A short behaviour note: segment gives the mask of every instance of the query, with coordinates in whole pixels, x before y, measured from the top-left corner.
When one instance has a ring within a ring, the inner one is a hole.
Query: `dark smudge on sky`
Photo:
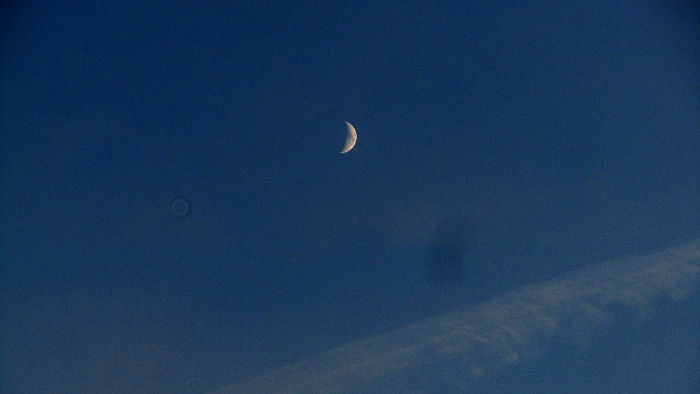
[[[473,223],[464,216],[456,215],[447,218],[440,223],[431,236],[426,253],[425,267],[428,280],[435,285],[446,286],[455,285],[462,282],[469,276],[469,280],[476,280],[480,269],[479,262],[470,258],[469,252],[473,250],[476,234],[476,230]]]

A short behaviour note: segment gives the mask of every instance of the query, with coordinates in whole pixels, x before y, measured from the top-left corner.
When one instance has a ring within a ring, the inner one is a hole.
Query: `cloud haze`
[[[264,375],[220,390],[219,393],[256,392],[388,392],[434,389],[435,385],[447,387],[463,387],[504,367],[543,353],[546,342],[557,338],[582,343],[599,327],[613,320],[615,308],[632,309],[642,318],[652,307],[654,300],[667,297],[675,301],[685,299],[696,290],[700,271],[700,238],[686,244],[649,255],[604,262],[544,283],[517,288],[491,300],[475,306],[468,306],[388,332],[356,341]]]

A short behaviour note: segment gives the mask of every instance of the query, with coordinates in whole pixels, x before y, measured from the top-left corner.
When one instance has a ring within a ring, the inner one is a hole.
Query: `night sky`
[[[0,262],[3,323],[0,392],[202,392],[247,379],[355,339],[385,331],[468,304],[478,304],[518,286],[536,284],[601,261],[670,247],[700,237],[700,8],[693,2],[546,1],[523,5],[518,2],[263,2],[259,7],[238,2],[122,1],[63,2],[30,1],[0,8]],[[611,360],[605,350],[614,342],[623,366],[635,367],[634,360],[676,355],[675,364],[645,364],[649,381],[643,388],[594,368],[587,376],[613,390],[632,387],[633,392],[693,389],[700,378],[688,365],[700,361],[698,302],[686,301],[649,317],[646,323],[624,319],[591,344],[593,359]],[[580,369],[563,343],[511,381],[487,380],[506,392],[566,386],[549,367]],[[659,335],[670,347],[623,345],[627,324],[637,336]],[[342,156],[346,120],[357,128],[356,148]],[[579,379],[568,379],[576,392],[598,391]]]

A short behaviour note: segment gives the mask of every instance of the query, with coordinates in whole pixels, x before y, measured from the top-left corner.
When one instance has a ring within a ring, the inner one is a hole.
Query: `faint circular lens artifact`
[[[172,202],[171,206],[171,210],[174,216],[178,217],[182,217],[187,215],[189,211],[189,203],[184,198],[178,197]]]

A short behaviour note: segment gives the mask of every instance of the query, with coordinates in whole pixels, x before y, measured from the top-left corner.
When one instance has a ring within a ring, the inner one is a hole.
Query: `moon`
[[[345,145],[340,153],[342,154],[346,153],[351,150],[355,146],[357,139],[357,134],[355,128],[350,123],[346,122],[345,122],[347,129],[347,133]]]

